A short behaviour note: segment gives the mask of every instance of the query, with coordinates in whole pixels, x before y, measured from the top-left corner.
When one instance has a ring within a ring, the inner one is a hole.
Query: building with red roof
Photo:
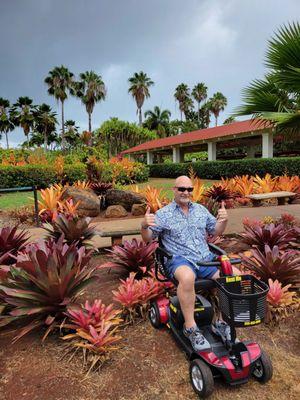
[[[208,150],[208,161],[214,161],[217,157],[217,149],[228,148],[243,146],[247,146],[247,157],[254,157],[255,150],[257,145],[261,145],[263,158],[273,158],[273,131],[270,125],[263,124],[257,120],[247,120],[245,121],[240,121],[225,125],[198,130],[164,138],[157,139],[146,142],[126,150],[120,154],[127,155],[134,159],[136,155],[147,154],[147,164],[152,164],[154,156],[172,154],[173,162],[183,162],[185,153],[191,153]]]

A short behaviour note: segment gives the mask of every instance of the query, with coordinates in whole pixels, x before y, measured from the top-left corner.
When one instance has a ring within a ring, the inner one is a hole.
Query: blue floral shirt
[[[173,255],[178,255],[182,256],[194,264],[200,261],[207,261],[212,260],[213,256],[209,249],[207,242],[207,234],[214,234],[216,223],[216,218],[203,206],[197,203],[189,202],[189,211],[186,216],[179,205],[174,201],[156,212],[155,217],[156,226],[149,227],[153,233],[154,238],[160,235],[163,245],[168,252]]]

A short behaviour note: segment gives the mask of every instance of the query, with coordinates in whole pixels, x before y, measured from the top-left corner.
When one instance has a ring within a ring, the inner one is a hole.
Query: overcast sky
[[[151,98],[145,101],[143,111],[157,106],[171,110],[172,118],[179,118],[179,112],[173,96],[175,87],[184,81],[192,88],[197,82],[205,82],[209,89],[209,97],[219,90],[228,98],[228,106],[221,115],[220,122],[224,120],[240,102],[241,91],[252,79],[262,77],[265,71],[263,63],[267,41],[282,24],[294,21],[300,16],[300,0],[103,0],[0,0],[0,35],[1,39],[0,68],[0,97],[8,98],[12,104],[20,96],[30,96],[35,104],[48,103],[60,114],[57,103],[48,95],[44,79],[54,66],[65,65],[77,76],[81,72],[92,70],[101,75],[107,87],[107,97],[105,101],[97,104],[92,117],[93,128],[97,128],[105,120],[111,117],[137,122],[135,102],[128,93],[128,79],[134,72],[143,71],[156,83],[151,89]],[[82,130],[87,128],[87,114],[78,99],[68,98],[65,108],[65,118],[75,120]],[[10,143],[16,145],[25,139],[19,130],[10,134]]]

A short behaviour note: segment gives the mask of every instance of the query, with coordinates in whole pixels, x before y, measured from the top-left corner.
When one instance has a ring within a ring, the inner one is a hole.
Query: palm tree
[[[229,116],[228,118],[224,120],[223,125],[232,124],[230,123],[236,122],[236,121],[234,117],[235,116]]]
[[[263,123],[273,123],[277,131],[288,133],[291,135],[299,135],[300,127],[300,23],[294,23],[292,24],[284,25],[269,42],[267,51],[265,65],[270,68],[264,79],[255,80],[247,87],[242,92],[243,105],[239,107],[235,110],[235,115],[252,115],[253,118],[257,118]]]
[[[39,133],[43,135],[44,145],[44,150],[47,151],[48,138],[51,133],[55,132],[55,130],[57,122],[56,113],[52,111],[50,106],[44,103],[40,105],[34,113],[35,121],[35,130]]]
[[[197,102],[198,118],[198,124],[200,121],[200,106],[201,102],[207,98],[207,86],[202,82],[195,85],[192,91],[192,95],[196,101]]]
[[[175,99],[178,101],[179,105],[181,121],[182,121],[182,113],[187,111],[188,107],[188,103],[189,105],[191,100],[190,97],[190,90],[186,84],[182,83],[176,87],[174,95]]]
[[[96,74],[94,71],[87,71],[79,75],[80,79],[81,80],[74,85],[75,90],[71,90],[76,96],[80,98],[82,102],[85,106],[88,114],[88,131],[92,132],[91,120],[91,116],[93,112],[95,104],[100,101],[105,99],[106,95],[106,88],[101,76]]]
[[[80,141],[79,127],[77,125],[76,127],[76,122],[73,120],[68,120],[66,121],[65,122],[65,139],[68,145],[75,147]]]
[[[162,110],[157,106],[155,106],[153,111],[149,110],[148,110],[144,113],[144,117],[148,119],[144,122],[145,126],[151,130],[157,130],[159,136],[161,137],[165,137],[169,123],[171,113],[169,110],[165,109],[166,110]]]
[[[14,125],[12,122],[11,117],[9,111],[10,104],[9,100],[0,97],[0,140],[1,138],[1,133],[5,133],[7,149],[9,149],[8,134],[8,132],[12,131],[14,129]]]
[[[62,142],[62,148],[64,148],[65,142],[64,135],[65,131],[64,118],[64,102],[68,97],[68,93],[72,87],[74,82],[73,79],[74,75],[65,66],[61,65],[60,67],[55,67],[53,70],[49,71],[49,75],[45,78],[45,82],[48,86],[48,93],[53,96],[54,96],[56,100],[61,102],[62,114],[62,136],[61,134]]]
[[[36,109],[36,106],[33,106],[33,100],[26,96],[24,97],[19,97],[16,102],[13,106],[11,110],[11,119],[14,125],[22,127],[22,128],[27,139],[27,144],[29,148],[29,134],[34,125],[34,113]]]
[[[213,95],[213,97],[208,101],[209,105],[209,110],[214,114],[215,118],[215,126],[217,126],[217,123],[220,112],[224,110],[227,104],[227,99],[222,93],[218,92]]]
[[[145,98],[149,98],[150,94],[149,90],[150,86],[154,85],[154,82],[148,77],[146,73],[145,73],[141,71],[138,73],[134,73],[134,75],[128,79],[130,86],[128,90],[128,91],[132,96],[135,100],[137,105],[137,112],[139,116],[139,124],[141,127],[142,123],[142,108]]]

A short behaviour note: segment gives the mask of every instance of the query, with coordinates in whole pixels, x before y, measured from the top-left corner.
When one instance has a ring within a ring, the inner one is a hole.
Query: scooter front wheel
[[[267,382],[272,378],[273,372],[273,368],[271,360],[267,353],[263,352],[262,350],[260,358],[255,362],[254,367],[252,374],[254,378],[258,381],[263,384]]]
[[[212,373],[210,369],[202,360],[198,359],[193,359],[190,364],[190,377],[191,381],[194,391],[198,394],[200,398],[206,398],[211,395],[214,389],[214,381]]]
[[[163,327],[161,320],[159,308],[156,302],[154,302],[150,304],[149,315],[150,322],[153,327],[157,329],[159,329]]]

